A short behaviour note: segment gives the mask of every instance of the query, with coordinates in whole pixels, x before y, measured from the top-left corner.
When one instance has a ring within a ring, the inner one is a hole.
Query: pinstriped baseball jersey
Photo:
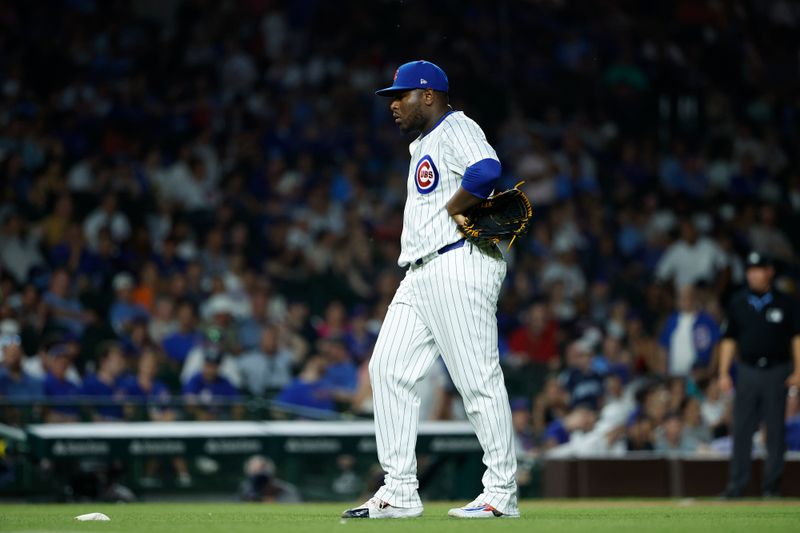
[[[387,474],[375,497],[398,508],[421,509],[414,451],[419,420],[420,398],[415,386],[428,372],[432,364],[441,356],[464,402],[466,412],[484,451],[483,491],[475,501],[510,515],[518,514],[515,474],[516,469],[510,408],[499,359],[496,314],[497,300],[507,267],[497,247],[464,246],[455,248],[421,263],[417,261],[462,238],[446,209],[446,204],[460,186],[466,168],[485,159],[498,159],[479,126],[461,112],[452,112],[443,116],[435,126],[410,144],[411,159],[399,264],[403,266],[411,264],[390,305],[369,364],[375,412],[376,440],[379,460]]]
[[[407,187],[407,198],[404,211],[404,222],[401,240],[401,252],[398,262],[399,266],[407,266],[416,260],[462,238],[454,221],[447,213],[446,205],[458,188],[466,168],[484,159],[498,159],[495,151],[489,144],[480,126],[462,112],[449,112],[430,130],[417,138],[409,146],[411,157]]]

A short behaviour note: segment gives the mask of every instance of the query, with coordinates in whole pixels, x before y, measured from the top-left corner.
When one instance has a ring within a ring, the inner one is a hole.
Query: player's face
[[[390,109],[395,122],[404,133],[423,130],[426,121],[423,111],[423,105],[422,98],[425,91],[418,89],[397,93],[393,98],[390,105]]]

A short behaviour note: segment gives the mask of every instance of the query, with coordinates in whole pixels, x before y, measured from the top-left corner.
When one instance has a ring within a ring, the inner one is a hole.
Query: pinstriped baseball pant
[[[517,511],[516,461],[509,403],[499,359],[496,314],[497,297],[506,272],[506,264],[496,247],[486,251],[468,245],[436,257],[422,266],[410,269],[398,288],[381,329],[369,367],[372,386],[378,455],[381,465],[387,473],[384,484],[375,495],[395,507],[413,507],[422,505],[417,490],[415,446],[419,419],[419,398],[413,386],[423,378],[440,353],[462,397],[468,418],[474,428],[484,452],[483,461],[487,468],[482,480],[485,489],[479,499],[505,513]]]

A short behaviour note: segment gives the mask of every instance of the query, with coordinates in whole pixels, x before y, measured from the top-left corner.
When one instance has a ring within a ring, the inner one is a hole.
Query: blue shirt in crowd
[[[566,429],[561,419],[556,419],[547,426],[543,438],[544,441],[554,440],[558,445],[566,443],[570,440],[569,432]]]
[[[203,399],[222,398],[227,398],[234,399],[239,396],[239,392],[228,380],[219,375],[214,381],[209,382],[204,379],[202,372],[197,372],[184,386],[182,391],[186,394],[191,394],[199,396]]]
[[[68,380],[59,380],[53,374],[48,373],[45,378],[43,386],[45,396],[56,403],[50,407],[52,410],[67,415],[78,416],[79,410],[77,406],[74,402],[69,405],[58,405],[57,402],[63,399],[75,399],[80,393],[80,389],[78,385]]]
[[[22,371],[19,379],[14,379],[6,368],[0,369],[0,396],[11,399],[22,400],[33,400],[42,398],[44,394],[43,384],[42,381],[31,376]]]
[[[122,398],[122,392],[119,386],[120,380],[111,386],[101,380],[95,375],[89,375],[84,380],[80,390],[80,394],[97,400],[100,405],[94,406],[95,411],[101,416],[107,418],[120,420],[123,418],[123,414],[121,405],[110,405],[113,401],[119,403]]]
[[[341,389],[352,392],[356,391],[357,385],[357,368],[351,361],[330,364],[326,369],[323,379],[332,389]]]
[[[296,378],[281,391],[276,400],[282,403],[330,411],[335,410],[335,404],[330,387],[327,383],[321,380],[313,382],[304,382],[300,378]]]
[[[153,380],[149,391],[143,389],[137,377],[132,375],[127,377],[121,382],[120,387],[125,397],[134,401],[139,405],[147,403],[149,409],[153,409],[160,412],[168,408],[171,397],[169,390],[165,384],[158,380]]]
[[[191,349],[202,342],[202,336],[198,333],[193,331],[188,333],[176,332],[165,337],[162,341],[162,347],[170,359],[178,363],[183,363]]]

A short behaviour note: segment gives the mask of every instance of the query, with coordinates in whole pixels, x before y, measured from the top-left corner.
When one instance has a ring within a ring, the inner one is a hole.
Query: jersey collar
[[[773,294],[769,291],[761,295],[758,295],[752,292],[748,293],[748,302],[757,312],[761,312],[763,308],[773,302]]]
[[[427,130],[421,134],[420,133],[419,139],[423,138],[430,133],[437,127],[450,115],[455,112],[453,110],[449,110],[438,119],[436,123]]]

